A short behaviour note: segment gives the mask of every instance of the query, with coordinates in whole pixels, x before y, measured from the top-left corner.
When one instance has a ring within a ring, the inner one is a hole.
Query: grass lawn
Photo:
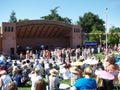
[[[18,90],[31,90],[31,87],[18,87]]]
[[[22,87],[18,87],[18,90],[31,90],[31,86],[29,85],[30,86]],[[60,83],[64,83],[70,85],[70,80],[60,80]],[[47,82],[47,81],[46,80],[46,82]]]

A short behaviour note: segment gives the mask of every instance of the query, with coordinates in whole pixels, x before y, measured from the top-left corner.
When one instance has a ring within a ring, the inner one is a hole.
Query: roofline
[[[70,24],[68,24],[64,22],[60,21],[46,20],[27,20],[29,21],[17,22],[16,23],[16,27],[19,27],[33,25],[56,25],[68,28],[72,28],[72,25]]]

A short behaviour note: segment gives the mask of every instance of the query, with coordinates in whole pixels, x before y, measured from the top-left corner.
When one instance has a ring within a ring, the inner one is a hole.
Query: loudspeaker
[[[12,48],[10,49],[11,55],[14,55],[14,48]]]

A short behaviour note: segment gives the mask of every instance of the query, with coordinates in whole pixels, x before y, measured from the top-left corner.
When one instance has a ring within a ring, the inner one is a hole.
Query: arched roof
[[[63,22],[58,21],[42,20],[28,20],[30,21],[18,22],[16,24],[16,34],[17,38],[34,38],[32,37],[37,38],[42,38],[40,37],[45,38],[57,38],[61,37],[65,38],[63,37],[69,37],[70,35],[71,30],[72,32],[72,26],[71,24],[67,24]]]

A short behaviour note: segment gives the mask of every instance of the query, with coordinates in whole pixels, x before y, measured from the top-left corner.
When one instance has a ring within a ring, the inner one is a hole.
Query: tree
[[[95,26],[96,30],[100,31],[105,32],[105,30],[104,21],[97,16],[99,15],[94,15],[93,13],[89,12],[87,13],[85,13],[83,17],[79,17],[79,21],[76,22],[82,27],[84,32],[89,33],[90,33]]]
[[[62,21],[66,23],[72,24],[71,23],[71,19],[70,19],[66,17],[64,18],[60,16],[57,12],[57,9],[60,7],[55,7],[54,9],[50,10],[51,12],[52,13],[46,16],[42,16],[41,18],[45,20],[49,20]]]
[[[103,39],[106,38],[101,34],[104,34],[104,32],[96,30],[96,28],[94,31],[94,28],[90,34],[93,34],[89,36],[89,41],[94,42],[99,42],[97,43],[101,44]]]
[[[17,19],[15,15],[17,14],[13,11],[11,12],[13,13],[11,13],[9,22],[17,22]]]
[[[113,26],[112,26],[109,31],[110,35],[108,37],[108,43],[114,45],[114,44],[118,44],[119,42],[119,38],[118,33],[120,33],[120,28]]]

